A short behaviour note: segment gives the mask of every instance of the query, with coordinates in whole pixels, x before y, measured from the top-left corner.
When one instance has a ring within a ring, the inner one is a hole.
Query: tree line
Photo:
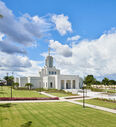
[[[103,81],[99,81],[92,75],[87,75],[84,79],[83,83],[87,85],[87,86],[96,85],[116,85],[116,81],[115,80],[111,80],[106,77],[103,77],[105,78],[101,80]]]

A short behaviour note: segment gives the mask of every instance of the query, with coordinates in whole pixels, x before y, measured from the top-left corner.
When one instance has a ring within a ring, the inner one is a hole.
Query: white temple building
[[[33,76],[25,77],[16,77],[14,81],[19,83],[19,87],[25,87],[26,82],[27,83],[31,83],[33,84],[33,88],[37,88],[54,89],[59,89],[57,90],[64,89],[78,89],[82,88],[83,82],[82,78],[81,78],[77,75],[64,75],[60,74],[60,70],[58,68],[57,70],[55,66],[53,66],[53,58],[50,54],[49,52],[48,55],[46,58],[45,62],[45,66],[39,71],[39,75],[35,77],[36,76],[32,77]]]

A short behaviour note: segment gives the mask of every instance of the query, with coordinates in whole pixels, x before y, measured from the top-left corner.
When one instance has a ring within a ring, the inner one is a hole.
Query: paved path
[[[86,95],[93,98],[103,98],[115,100],[114,99],[116,100],[116,95],[109,95],[104,92],[95,92],[88,90],[87,89],[87,93],[84,94]],[[79,95],[82,96],[83,96],[83,93],[82,92],[78,92]],[[86,93],[86,90],[85,91]]]
[[[45,92],[38,92],[40,93],[50,97],[58,97],[53,95],[52,95]]]
[[[20,101],[0,101],[0,103],[32,103],[45,102],[64,102],[64,101],[76,104],[81,105],[83,105],[83,103],[75,101],[76,100],[79,100],[83,98],[74,99],[74,100],[70,99],[66,99],[61,97],[60,100],[34,100]],[[103,107],[98,106],[85,103],[85,106],[96,109],[109,112],[111,113],[115,113],[116,115],[116,110],[111,109]],[[48,95],[46,96],[53,97],[57,97],[44,92],[41,92],[41,94]]]
[[[25,100],[23,101],[0,101],[0,103],[33,103],[46,102],[63,102],[65,100]]]
[[[114,113],[116,113],[116,110],[111,109],[99,106],[89,104],[85,103],[85,106],[97,109],[109,112]],[[76,104],[83,105],[83,103],[72,100],[66,100],[69,102]]]
[[[116,110],[111,109],[103,107],[90,104],[85,103],[85,106],[96,109],[105,111],[113,113],[116,113]],[[84,103],[75,101],[76,100],[82,100],[82,98],[79,98],[74,100],[70,99],[66,99],[62,97],[60,97],[60,100],[64,101],[69,102],[80,105],[84,105],[82,104]],[[47,93],[47,95],[51,95],[49,94]],[[87,99],[89,98],[84,98]],[[45,94],[45,93],[44,92],[44,94]]]

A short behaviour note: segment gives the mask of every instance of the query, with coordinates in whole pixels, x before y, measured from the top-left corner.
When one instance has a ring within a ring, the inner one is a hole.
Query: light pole
[[[41,82],[40,84],[40,95],[41,93]]]
[[[85,108],[85,101],[84,90],[84,85],[83,87],[83,108]]]
[[[12,89],[13,83],[13,79],[12,79],[11,88],[11,100],[12,98]],[[12,73],[12,78],[13,78],[13,71]]]
[[[8,72],[7,74],[7,87],[8,85]]]

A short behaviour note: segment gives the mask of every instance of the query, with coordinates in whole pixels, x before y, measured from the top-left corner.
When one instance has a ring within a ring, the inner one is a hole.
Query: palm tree
[[[28,87],[28,89],[32,89],[30,88],[34,85],[31,83],[27,83],[24,85]]]
[[[6,76],[3,78],[7,81],[7,85],[12,85],[14,78],[13,76]]]
[[[14,87],[18,88],[19,84],[20,83],[16,82],[14,84],[13,82],[13,87]]]

